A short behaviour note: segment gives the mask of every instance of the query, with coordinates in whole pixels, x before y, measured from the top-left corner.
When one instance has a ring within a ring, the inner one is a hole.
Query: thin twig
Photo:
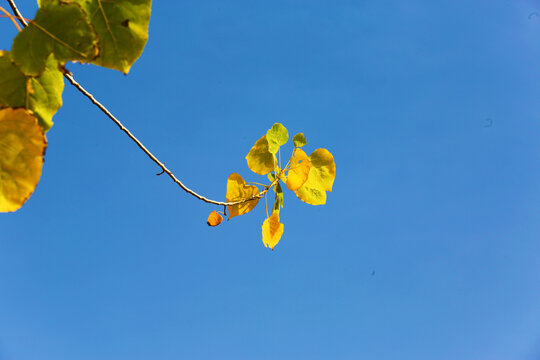
[[[149,158],[161,168],[163,172],[167,174],[171,179],[185,191],[198,199],[208,203],[224,206],[231,206],[247,202],[252,200],[259,199],[270,189],[274,182],[266,187],[258,194],[246,199],[232,202],[224,202],[212,200],[198,194],[186,186],[160,161],[110,112],[107,108],[94,98],[94,96],[85,89],[75,80],[73,76],[68,70],[61,66],[61,69],[65,78],[80,92],[85,96],[118,126],[120,130],[124,132]],[[7,0],[15,15],[15,16],[25,28],[28,24],[19,11],[14,1],[15,0]]]

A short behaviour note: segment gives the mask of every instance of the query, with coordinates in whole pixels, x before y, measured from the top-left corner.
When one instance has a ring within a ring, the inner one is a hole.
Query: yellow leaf
[[[336,171],[334,159],[331,153],[325,149],[316,149],[309,157],[311,165],[307,181],[295,192],[299,199],[311,205],[321,205],[326,203],[326,191],[332,191],[333,184],[335,177],[335,171]]]
[[[264,221],[262,227],[262,232],[263,242],[265,247],[269,247],[273,250],[279,241],[283,233],[284,229],[284,225],[280,223],[279,216],[278,212],[274,212],[271,216]]]
[[[24,109],[15,109],[8,108],[0,110],[0,212],[10,212],[18,210],[32,194],[40,179],[43,162],[43,158],[47,143],[42,127],[38,123],[36,118]]]
[[[275,155],[269,151],[269,145],[267,139],[265,135],[259,139],[251,149],[246,158],[248,166],[252,171],[256,173],[261,175],[265,175],[274,170],[275,165],[277,161]]]
[[[253,185],[246,185],[244,179],[238,174],[234,173],[229,176],[227,183],[227,189],[226,196],[227,202],[232,202],[250,198],[260,193],[257,187]],[[233,218],[233,217],[245,214],[252,210],[257,204],[259,199],[257,198],[246,202],[231,206],[229,206],[229,219]]]
[[[311,183],[310,185],[309,180],[302,187],[298,189],[295,193],[299,199],[306,203],[313,205],[324,205],[326,202],[326,192],[315,187],[313,187]]]
[[[300,148],[295,148],[293,156],[291,159],[290,169],[288,173],[286,181],[286,185],[289,190],[296,191],[307,181],[310,170],[311,164],[306,153]]]
[[[216,211],[212,211],[209,215],[207,221],[207,223],[208,225],[213,227],[219,225],[222,221],[223,219],[221,215]]]

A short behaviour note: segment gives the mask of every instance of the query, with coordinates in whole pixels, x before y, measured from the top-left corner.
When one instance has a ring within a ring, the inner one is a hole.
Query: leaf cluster
[[[281,123],[276,123],[259,139],[255,143],[246,157],[248,167],[257,174],[266,175],[270,183],[266,185],[259,184],[263,189],[259,189],[256,185],[247,185],[242,176],[236,173],[231,174],[228,178],[226,196],[227,202],[233,202],[244,201],[238,204],[229,206],[229,219],[250,212],[258,203],[260,197],[264,196],[266,211],[266,217],[262,226],[262,240],[265,246],[273,249],[280,240],[285,226],[280,221],[280,212],[284,204],[284,197],[282,183],[302,201],[312,205],[322,205],[326,203],[327,193],[332,191],[336,170],[333,156],[328,150],[321,148],[315,150],[308,156],[302,148],[307,144],[306,138],[303,133],[296,134],[293,138],[294,147],[290,158],[284,166],[281,165],[281,147],[289,141],[289,135],[287,130]],[[274,191],[274,200],[270,214],[268,210],[267,193],[270,189]],[[217,212],[213,211],[209,216],[208,224],[212,226],[220,225],[221,220],[215,222]]]
[[[33,192],[41,176],[41,167],[35,164],[43,164],[44,149],[47,145],[45,134],[53,125],[52,117],[62,105],[63,76],[67,71],[64,66],[69,61],[89,63],[128,73],[132,65],[142,53],[148,37],[148,27],[150,16],[151,0],[38,0],[39,8],[33,20],[15,37],[10,51],[0,50],[0,160],[0,212],[14,211],[20,208]],[[38,146],[42,151],[34,151],[31,144]],[[20,149],[20,153],[14,153],[14,149]]]

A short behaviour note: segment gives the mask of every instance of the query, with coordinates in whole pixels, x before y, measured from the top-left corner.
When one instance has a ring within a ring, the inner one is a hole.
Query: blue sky
[[[308,152],[324,146],[336,157],[337,176],[326,206],[308,206],[287,191],[281,217],[286,232],[273,253],[262,245],[260,227],[265,216],[263,207],[211,229],[205,219],[214,208],[189,196],[163,176],[155,176],[159,169],[106,118],[75,90],[66,84],[63,107],[55,116],[41,182],[33,196],[19,212],[0,216],[0,360],[241,359],[416,359],[532,360],[540,358],[540,100],[540,17],[529,14],[540,9],[538,2],[521,0],[433,1],[155,1],[147,48],[128,76],[88,65],[69,64],[77,79],[107,105],[182,181],[203,195],[223,201],[227,176],[235,171],[251,182],[265,179],[249,171],[244,158],[253,144],[275,122],[282,122],[292,133],[305,132]],[[9,49],[16,29],[5,19],[0,22],[0,48]],[[18,1],[25,16],[33,17],[36,7],[33,1]]]

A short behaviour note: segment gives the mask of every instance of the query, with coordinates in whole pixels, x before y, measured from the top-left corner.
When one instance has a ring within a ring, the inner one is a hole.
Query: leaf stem
[[[5,15],[7,17],[10,19],[18,30],[19,32],[21,31],[21,27],[19,25],[16,21],[14,16],[12,15],[2,7],[0,5],[0,11],[2,11]]]
[[[249,198],[232,202],[226,202],[211,200],[197,193],[186,186],[154,155],[102,104],[94,98],[94,96],[80,85],[69,71],[62,66],[61,69],[66,80],[85,96],[96,106],[110,119],[155,163],[178,185],[186,192],[200,200],[211,204],[225,206],[231,206],[247,202],[258,198],[259,200],[270,189],[273,184],[270,185],[257,194]],[[28,24],[28,23],[21,14],[13,0],[6,0],[14,12],[15,16],[25,28]]]
[[[269,216],[267,204],[267,197],[265,192],[264,198],[265,202],[265,206],[266,214],[267,218],[269,218]]]
[[[254,184],[260,186],[265,187],[268,186],[257,182],[246,182],[246,184]]]

